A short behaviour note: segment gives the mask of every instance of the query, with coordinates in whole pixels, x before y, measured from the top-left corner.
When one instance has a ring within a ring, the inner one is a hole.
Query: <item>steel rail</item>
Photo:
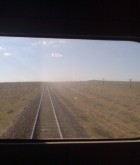
[[[44,94],[45,89],[43,89],[42,93],[39,104],[37,112],[35,119],[35,120],[32,131],[30,139],[33,139],[36,126],[36,125],[38,118],[40,110],[40,109],[42,102]]]
[[[47,85],[47,89],[49,96],[49,97],[52,107],[54,115],[58,129],[59,133],[60,139],[63,139],[62,131],[61,130],[58,120],[54,106],[51,95],[50,96],[50,92],[48,87]]]

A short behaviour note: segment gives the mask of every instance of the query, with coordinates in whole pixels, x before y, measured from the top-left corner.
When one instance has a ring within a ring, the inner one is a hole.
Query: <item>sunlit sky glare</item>
[[[122,41],[81,40],[79,39],[61,39],[39,38],[1,37],[0,38],[0,82],[35,81],[70,81],[93,80],[101,80],[104,78],[105,80],[122,81],[127,81],[131,78],[135,81],[140,81],[140,45],[138,42]]]

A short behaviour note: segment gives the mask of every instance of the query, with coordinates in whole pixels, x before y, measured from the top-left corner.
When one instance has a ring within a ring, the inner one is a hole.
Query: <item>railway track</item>
[[[63,135],[60,126],[55,109],[51,95],[49,89],[49,87],[47,87],[43,89],[42,94],[40,100],[40,101],[36,115],[30,139],[42,139],[53,138],[62,139],[63,137]]]
[[[77,107],[73,105],[71,101],[65,98],[61,92],[61,89],[60,91],[55,88],[54,84],[45,84],[44,88],[42,92],[40,97],[40,91],[38,94],[22,112],[18,117],[14,124],[3,136],[4,138],[23,139],[48,139],[79,138],[86,138],[88,137],[83,127],[82,128],[79,121],[82,119],[80,118],[76,115],[76,112],[80,111]]]

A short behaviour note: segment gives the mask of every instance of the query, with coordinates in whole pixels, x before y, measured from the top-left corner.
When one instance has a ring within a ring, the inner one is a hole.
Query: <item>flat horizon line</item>
[[[103,79],[105,80],[68,80],[56,81],[58,80],[54,81],[0,81],[0,83],[27,83],[40,82],[44,83],[45,82],[90,82],[94,81],[98,82],[96,81],[100,82],[104,82],[102,81],[107,82],[130,82],[128,78],[128,80],[107,80]],[[132,83],[136,82],[140,82],[140,80],[132,80]]]

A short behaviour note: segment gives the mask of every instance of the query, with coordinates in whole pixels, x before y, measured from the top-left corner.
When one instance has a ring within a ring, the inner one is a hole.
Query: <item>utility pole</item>
[[[130,83],[130,90],[132,87],[132,79],[129,79]]]

